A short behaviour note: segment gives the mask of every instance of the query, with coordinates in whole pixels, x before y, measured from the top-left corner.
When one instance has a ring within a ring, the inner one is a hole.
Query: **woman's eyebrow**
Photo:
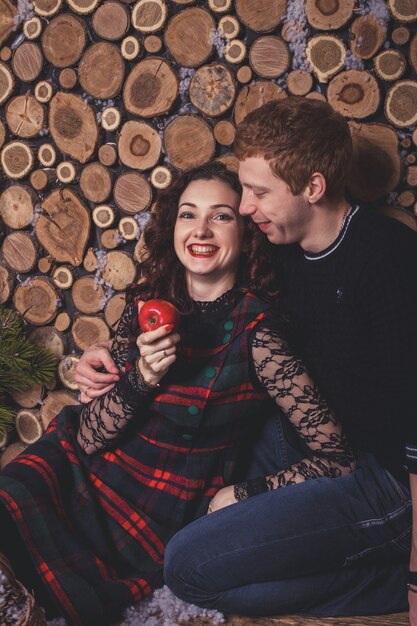
[[[228,208],[232,210],[232,211],[236,211],[233,207],[229,205],[224,203],[219,203],[221,204],[215,204],[208,207],[209,209]],[[194,208],[198,208],[198,205],[195,204],[191,202],[184,202],[179,206],[179,210],[182,206],[188,206]]]

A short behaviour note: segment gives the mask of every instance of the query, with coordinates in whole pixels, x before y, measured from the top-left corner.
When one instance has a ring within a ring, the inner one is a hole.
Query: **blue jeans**
[[[235,504],[197,520],[177,533],[168,544],[165,557],[165,582],[177,596],[191,603],[225,612],[249,615],[268,615],[292,612],[321,616],[339,616],[380,614],[407,610],[407,594],[406,587],[411,537],[411,501],[408,487],[398,482],[378,464],[372,455],[364,454],[359,457],[357,470],[336,480],[323,477],[263,494]],[[275,446],[277,467],[285,467],[299,459],[303,453],[287,444],[282,422],[268,424],[265,438],[257,444],[259,449]],[[256,460],[249,473],[256,476]]]

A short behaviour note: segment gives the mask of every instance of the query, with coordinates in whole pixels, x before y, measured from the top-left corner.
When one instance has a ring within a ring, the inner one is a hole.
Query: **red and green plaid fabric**
[[[51,426],[46,435],[5,468],[0,475],[0,499],[16,522],[41,577],[71,625],[104,626],[117,618],[123,608],[139,601],[161,584],[164,547],[174,533],[192,520],[206,513],[209,501],[220,488],[240,477],[236,470],[237,462],[261,420],[274,410],[273,402],[257,385],[251,369],[249,338],[253,328],[268,315],[265,305],[250,294],[245,294],[231,309],[204,320],[185,319],[179,356],[159,394],[153,400],[146,414],[138,415],[116,447],[88,456],[78,446],[76,438],[80,407],[66,407]]]

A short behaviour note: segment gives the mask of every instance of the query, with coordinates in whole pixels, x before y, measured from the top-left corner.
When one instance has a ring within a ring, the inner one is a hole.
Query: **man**
[[[277,249],[277,270],[283,274],[283,296],[293,323],[294,336],[311,372],[341,421],[357,452],[358,468],[342,478],[310,480],[287,489],[275,488],[251,499],[251,480],[219,491],[210,508],[217,512],[191,524],[175,536],[167,547],[165,576],[167,583],[179,597],[203,606],[247,614],[270,614],[296,611],[316,615],[372,614],[404,610],[407,602],[406,583],[411,541],[411,495],[417,492],[417,427],[415,413],[417,290],[415,276],[417,256],[417,235],[399,223],[349,203],[344,193],[351,157],[351,139],[346,121],[324,102],[294,97],[269,103],[252,112],[237,129],[235,151],[240,162],[239,175],[244,189],[240,212],[251,217]],[[409,605],[411,625],[417,626],[417,548],[411,549]],[[79,381],[83,390],[90,377],[83,378],[81,364]]]

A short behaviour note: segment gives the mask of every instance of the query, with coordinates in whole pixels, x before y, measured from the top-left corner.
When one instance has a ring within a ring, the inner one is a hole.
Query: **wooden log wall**
[[[355,164],[350,187],[356,197],[401,220],[416,230],[417,190],[417,3],[403,0],[103,0],[0,0],[0,302],[16,309],[26,320],[32,339],[52,349],[59,359],[56,381],[46,389],[37,388],[16,395],[18,440],[2,437],[0,444],[12,443],[3,457],[3,464],[37,438],[63,405],[77,402],[77,389],[73,376],[79,354],[92,343],[110,338],[123,307],[125,287],[137,277],[141,251],[141,232],[151,210],[156,190],[169,184],[174,170],[183,170],[216,158],[236,169],[232,148],[236,124],[261,103],[295,94],[328,101],[349,120],[355,145]]]

